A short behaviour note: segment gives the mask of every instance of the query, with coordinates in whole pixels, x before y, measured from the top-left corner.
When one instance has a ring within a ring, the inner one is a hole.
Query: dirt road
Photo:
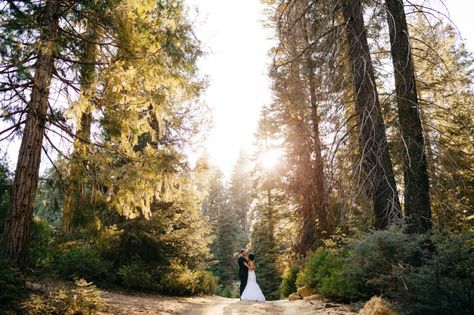
[[[164,315],[175,315],[179,314],[190,315],[237,315],[241,314],[250,315],[276,314],[279,315],[307,315],[312,314],[337,315],[356,314],[356,312],[350,310],[349,306],[329,303],[322,301],[288,301],[284,300],[259,303],[243,302],[237,299],[233,299],[214,296],[193,297],[189,298],[167,297],[156,295],[147,295],[145,294],[135,295],[107,292],[102,292],[102,297],[107,301],[108,305],[100,314],[105,315],[131,315],[140,314],[153,315],[157,314]]]

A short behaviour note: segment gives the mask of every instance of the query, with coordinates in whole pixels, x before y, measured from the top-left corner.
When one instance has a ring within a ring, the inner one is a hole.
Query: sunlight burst
[[[282,154],[281,150],[275,149],[271,149],[262,153],[261,158],[261,165],[266,169],[271,169],[278,165],[281,159]]]

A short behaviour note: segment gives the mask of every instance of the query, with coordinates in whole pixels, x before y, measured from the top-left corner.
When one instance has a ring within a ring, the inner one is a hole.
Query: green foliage
[[[30,244],[29,248],[28,259],[28,264],[30,268],[34,268],[44,264],[45,260],[47,260],[48,252],[48,247],[49,243],[53,236],[53,231],[47,221],[39,217],[35,216],[34,217],[31,228]]]
[[[185,265],[180,264],[178,261],[173,261],[170,267],[165,270],[160,282],[162,292],[172,295],[185,296],[196,294],[212,294],[216,289],[217,283],[217,279],[208,272],[202,271],[194,271],[190,269]]]
[[[19,271],[10,265],[8,261],[1,259],[0,260],[0,305],[4,305],[12,302],[17,300],[21,298],[25,295],[26,291],[25,284],[23,279]]]
[[[194,272],[197,281],[195,289],[195,293],[202,294],[212,294],[217,291],[217,287],[218,279],[211,273],[207,271],[198,270]]]
[[[8,172],[8,167],[6,161],[0,159],[0,231],[3,231],[4,223],[5,218],[8,210],[9,196],[9,188],[11,184],[11,175],[9,171]]]
[[[222,286],[217,287],[216,292],[217,295],[228,298],[238,297],[238,292],[233,292],[237,290],[234,289],[233,291],[233,288],[229,285],[224,285]]]
[[[166,272],[161,279],[160,284],[163,291],[168,294],[182,296],[190,295],[194,294],[194,289],[196,284],[194,275],[192,271],[186,266],[181,265],[177,262],[173,262],[170,268]]]
[[[106,305],[100,296],[100,293],[92,283],[89,283],[83,279],[75,280],[75,287],[68,289],[60,289],[58,292],[47,297],[34,294],[31,294],[21,305],[22,309],[25,313],[33,315],[50,314],[56,314],[73,315],[77,314],[90,315],[96,314],[100,309]]]
[[[220,284],[229,285],[237,280],[237,274],[235,270],[236,248],[239,248],[238,239],[240,228],[240,221],[235,208],[231,207],[229,197],[229,192],[226,188],[223,181],[223,174],[220,170],[213,168],[207,173],[207,181],[208,187],[201,205],[201,213],[208,221],[211,226],[211,232],[215,237],[211,246],[211,253],[216,260],[211,266],[211,270],[219,279]]]
[[[308,257],[303,270],[297,275],[296,283],[298,287],[309,285],[322,295],[329,298],[340,301],[351,301],[361,297],[358,291],[359,282],[350,275],[346,261],[345,253],[342,250],[340,253],[320,249]]]
[[[424,254],[423,249],[428,246],[426,236],[417,234],[405,234],[401,229],[395,228],[388,230],[375,231],[370,233],[366,233],[352,243],[349,248],[350,253],[347,264],[350,266],[350,273],[352,277],[361,281],[364,287],[363,292],[368,297],[375,295],[390,295],[395,291],[404,286],[404,281],[406,274],[415,266],[421,264],[421,259]]]
[[[297,276],[300,271],[300,269],[296,266],[291,266],[283,275],[282,282],[280,287],[280,291],[281,297],[282,299],[286,298],[292,293],[296,292],[297,288],[296,286],[296,282]]]
[[[296,282],[298,286],[309,285],[323,296],[337,301],[348,302],[382,294],[398,303],[405,314],[469,314],[473,307],[474,295],[474,238],[471,232],[461,235],[436,234],[428,235],[406,234],[400,229],[393,228],[389,230],[366,233],[343,248],[335,252],[320,249],[308,257],[303,270],[298,275]]]
[[[435,250],[424,265],[407,275],[406,283],[408,288],[406,291],[400,288],[397,300],[404,305],[408,314],[471,314],[474,307],[474,236],[471,234],[464,234],[455,236],[441,235],[434,238]]]
[[[142,264],[135,262],[128,265],[123,266],[118,269],[118,277],[121,284],[126,287],[131,289],[142,290],[151,290],[156,289],[157,285],[151,273],[146,271],[145,266]]]
[[[67,279],[83,278],[98,282],[111,282],[111,275],[112,263],[104,259],[97,248],[93,245],[80,243],[73,243],[71,244],[66,244],[54,253],[52,262],[51,269],[57,271],[59,274]]]
[[[349,266],[345,264],[344,260],[340,257],[336,256],[332,256],[332,258],[328,263],[330,264],[327,268],[327,275],[321,279],[321,283],[318,291],[323,296],[341,302],[349,302],[360,299],[362,295],[359,290],[360,285],[360,281],[354,277],[348,276],[348,270]]]
[[[37,216],[47,221],[51,226],[58,227],[61,225],[65,191],[65,185],[60,170],[64,169],[66,160],[60,159],[55,162],[56,166],[55,168],[51,168],[45,171],[39,182],[35,200],[34,213]]]
[[[267,300],[276,300],[280,298],[279,287],[281,280],[281,275],[277,265],[278,252],[277,251],[277,245],[275,237],[275,209],[272,204],[263,204],[257,209],[262,212],[258,221],[255,225],[251,236],[252,244],[252,251],[257,254],[255,260],[257,268],[256,271],[257,280]]]
[[[314,288],[318,287],[321,283],[321,280],[330,274],[328,270],[332,261],[331,259],[333,254],[328,251],[323,250],[319,250],[308,257],[303,270],[298,276],[296,282],[297,286],[300,287],[308,285]]]

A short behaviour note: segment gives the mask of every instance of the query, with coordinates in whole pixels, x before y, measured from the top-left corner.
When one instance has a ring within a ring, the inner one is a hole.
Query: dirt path
[[[273,314],[284,315],[301,315],[318,314],[337,315],[356,314],[356,312],[350,310],[349,306],[329,303],[322,301],[288,301],[284,300],[261,303],[241,302],[240,300],[213,296],[193,297],[189,298],[167,297],[156,295],[149,295],[145,294],[135,295],[107,292],[102,292],[102,297],[107,301],[108,305],[100,314],[105,315],[133,315],[137,314],[156,315],[154,314],[167,315],[186,314],[193,315],[240,315],[238,314],[253,315]]]

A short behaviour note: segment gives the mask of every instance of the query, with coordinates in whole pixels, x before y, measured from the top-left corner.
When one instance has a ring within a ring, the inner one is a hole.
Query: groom
[[[246,260],[246,256],[247,254],[245,249],[241,249],[238,259],[239,268],[240,288],[240,295],[242,295],[247,283],[248,273],[248,269],[245,265]]]

